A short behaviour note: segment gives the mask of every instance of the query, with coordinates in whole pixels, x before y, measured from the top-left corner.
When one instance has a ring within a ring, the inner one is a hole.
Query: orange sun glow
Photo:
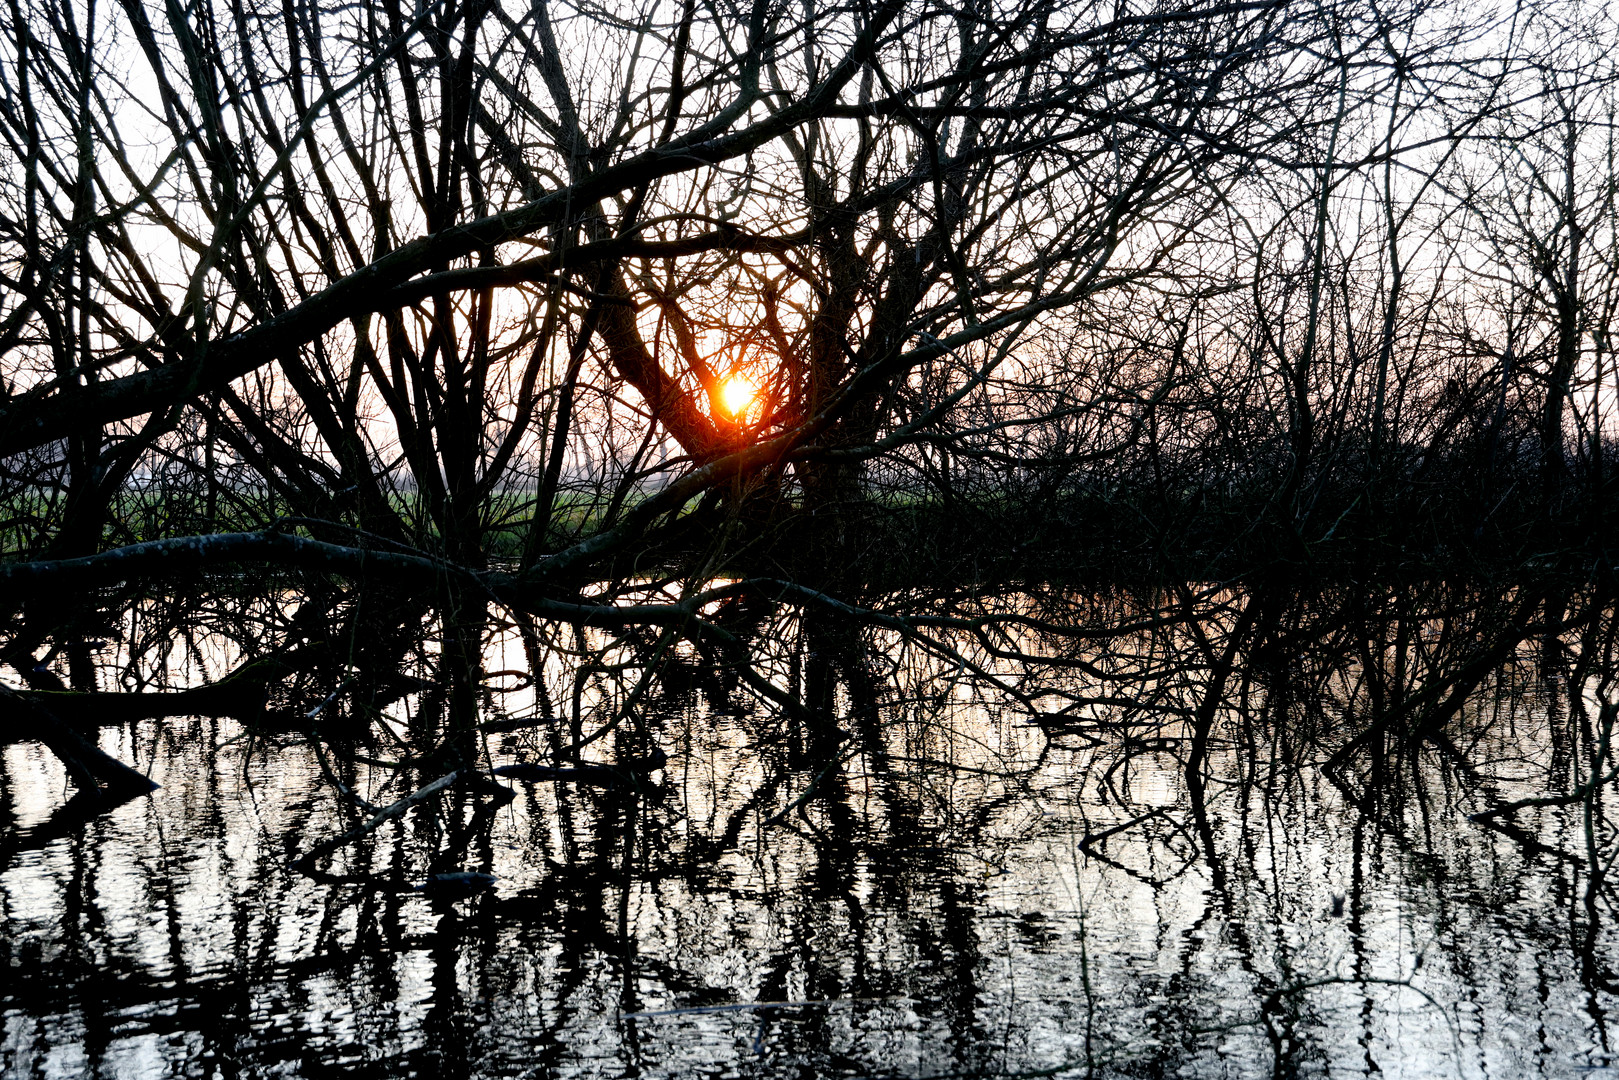
[[[734,375],[725,380],[720,395],[724,409],[733,416],[738,416],[745,412],[753,402],[758,388],[746,376]]]

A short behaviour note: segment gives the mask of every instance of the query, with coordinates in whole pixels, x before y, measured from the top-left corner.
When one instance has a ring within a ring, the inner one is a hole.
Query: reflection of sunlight
[[[97,818],[92,844],[64,844],[43,830],[69,781],[41,744],[0,742],[0,845],[13,845],[0,873],[0,924],[17,978],[45,983],[55,959],[89,943],[146,986],[168,986],[178,963],[238,986],[257,985],[251,957],[309,953],[335,937],[353,962],[388,970],[389,980],[337,981],[323,968],[290,975],[299,1000],[278,1020],[309,1052],[335,1058],[349,1044],[315,1029],[363,1030],[383,1054],[406,1055],[444,1004],[482,996],[495,972],[524,993],[478,998],[477,1030],[495,1062],[565,1044],[628,1057],[613,1037],[617,1001],[584,994],[582,1009],[546,988],[604,971],[611,957],[570,963],[585,929],[535,920],[500,897],[551,896],[581,880],[553,856],[580,835],[647,844],[646,869],[624,877],[621,939],[634,943],[645,1030],[634,1047],[669,1077],[716,1058],[732,1073],[757,1056],[757,987],[778,979],[783,1000],[821,999],[801,943],[814,933],[828,970],[906,971],[905,997],[839,997],[814,1006],[848,1016],[801,1044],[817,1063],[855,1056],[897,1074],[955,1036],[942,1009],[970,964],[976,1016],[995,1018],[993,1053],[1011,1045],[1009,1072],[1074,1060],[1094,1028],[1124,1055],[1178,1054],[1189,1073],[1264,1071],[1275,1057],[1264,1031],[1230,1019],[1266,1009],[1277,994],[1252,973],[1245,942],[1262,939],[1328,1016],[1360,1016],[1359,1041],[1322,1034],[1315,1055],[1356,1064],[1381,1055],[1389,1077],[1447,1074],[1458,1052],[1498,1061],[1509,1076],[1543,1048],[1517,1044],[1519,987],[1543,980],[1536,1018],[1561,1060],[1589,1044],[1581,967],[1517,948],[1516,926],[1554,925],[1557,864],[1536,860],[1515,871],[1513,896],[1475,899],[1474,868],[1494,866],[1497,842],[1479,833],[1435,850],[1391,839],[1355,848],[1360,810],[1302,766],[1226,739],[1207,756],[1220,828],[1198,831],[1179,732],[1204,686],[1164,675],[1164,659],[1202,656],[1197,631],[1161,620],[1129,598],[1044,587],[977,594],[977,610],[1034,621],[1057,598],[1092,622],[1137,627],[1094,652],[1048,652],[1069,640],[1021,623],[986,643],[970,628],[939,630],[952,655],[936,654],[893,627],[873,629],[869,656],[889,658],[892,701],[875,703],[852,756],[804,757],[840,788],[835,808],[813,798],[816,782],[759,752],[759,729],[780,713],[728,682],[690,635],[657,661],[664,691],[644,700],[667,760],[660,776],[633,790],[635,829],[580,782],[520,782],[475,833],[479,865],[502,882],[476,909],[480,937],[443,934],[444,906],[420,895],[364,924],[352,916],[353,894],[311,876],[286,877],[284,837],[339,837],[353,825],[336,798],[309,799],[328,775],[310,743],[257,743],[234,718],[169,717],[99,728],[100,746],[122,760],[139,760],[162,785],[145,803]],[[560,627],[544,636],[503,619],[482,642],[489,764],[556,761],[545,744],[573,717],[613,717],[655,653],[612,627]],[[195,630],[160,596],[119,614],[92,663],[107,686],[132,673],[153,690],[211,682],[263,648],[262,626],[289,623],[301,593],[242,589],[209,598]],[[1509,798],[1534,795],[1537,780],[1505,780],[1552,745],[1553,713],[1501,674],[1502,709],[1467,713]],[[148,1039],[181,999],[183,1018],[208,1012],[196,983],[130,1007],[104,1056],[116,1073],[172,1073],[205,1033]],[[761,599],[733,626],[755,650],[756,670],[785,696],[810,656],[802,608]],[[102,997],[9,1005],[32,1028],[25,1061],[83,1060],[86,1024]],[[419,845],[397,820],[352,850],[377,882],[421,879],[435,856],[466,865],[462,844]],[[697,594],[657,571],[643,578],[585,583],[625,604],[657,606]],[[409,641],[401,689],[436,685],[444,633],[434,614]],[[1364,682],[1359,665],[1345,658],[1308,701],[1336,724]],[[406,751],[435,706],[414,690],[384,707]],[[1228,892],[1269,898],[1210,927],[1212,866],[1228,867]],[[398,790],[397,762],[357,762],[356,790],[378,800]],[[1136,656],[1157,717],[1071,662],[1127,679]],[[1214,1034],[1167,1050],[1135,1033],[1169,1022]],[[1536,839],[1582,849],[1588,842],[1578,815],[1542,825]],[[598,767],[622,761],[624,725],[579,760]],[[849,850],[831,906],[821,900],[832,842]],[[1422,855],[1445,876],[1366,871]],[[1238,589],[1211,585],[1201,594],[1216,613],[1243,601]],[[1445,1012],[1467,1000],[1469,1026],[1445,1039]],[[748,594],[730,591],[699,609],[712,618]],[[874,768],[874,757],[905,766],[904,789]],[[1256,770],[1280,770],[1276,788],[1244,787]],[[919,936],[949,962],[915,965]],[[705,593],[741,584],[728,575],[695,582]],[[771,826],[788,811],[821,833]],[[1426,948],[1420,995],[1411,981],[1416,947]],[[1482,974],[1462,961],[1479,954],[1500,958]],[[1351,947],[1371,976],[1341,969]],[[1037,689],[1038,713],[1024,713],[1023,690]],[[164,897],[166,919],[151,919],[152,896]],[[1075,971],[1095,988],[1076,1002]],[[1603,700],[1589,686],[1586,710],[1600,714]],[[1414,1045],[1413,1030],[1442,1034]]]
[[[726,379],[721,389],[721,399],[724,409],[733,416],[738,416],[746,411],[752,403],[757,392],[757,388],[751,380],[741,375],[734,375]]]

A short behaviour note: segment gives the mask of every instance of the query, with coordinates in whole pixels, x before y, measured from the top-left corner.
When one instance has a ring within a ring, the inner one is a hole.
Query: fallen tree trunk
[[[264,711],[265,683],[233,680],[180,691],[139,693],[51,691],[14,691],[17,697],[32,706],[47,710],[60,720],[80,730],[102,725],[173,716],[221,716],[247,720],[256,718]]]
[[[18,738],[35,739],[45,744],[63,763],[71,780],[82,792],[115,795],[142,794],[159,786],[146,776],[105,753],[50,708],[36,700],[40,695],[30,695],[0,685],[0,715],[4,716],[0,731],[13,734]]]

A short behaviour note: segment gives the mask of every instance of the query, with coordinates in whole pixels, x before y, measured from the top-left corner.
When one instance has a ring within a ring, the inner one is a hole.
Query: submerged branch
[[[412,793],[399,799],[383,808],[365,822],[334,838],[321,842],[291,864],[292,869],[302,872],[312,867],[317,860],[367,836],[389,821],[401,816],[414,806],[439,794],[456,782],[462,772],[458,770],[442,776]]]

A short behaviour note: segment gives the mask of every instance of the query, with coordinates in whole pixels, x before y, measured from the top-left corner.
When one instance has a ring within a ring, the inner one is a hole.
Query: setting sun
[[[738,416],[747,410],[756,396],[757,389],[753,382],[744,376],[735,375],[727,378],[722,387],[720,396],[724,409],[733,416]]]

